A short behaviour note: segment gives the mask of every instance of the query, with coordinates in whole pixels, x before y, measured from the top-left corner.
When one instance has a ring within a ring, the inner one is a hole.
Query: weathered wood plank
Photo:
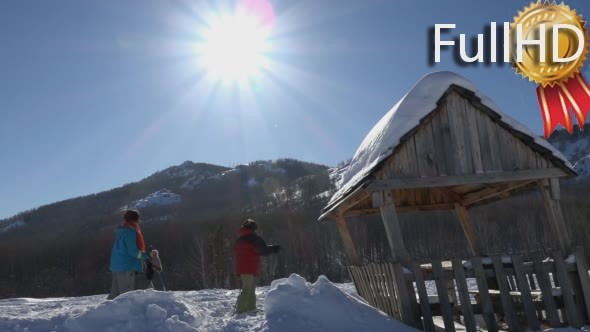
[[[463,133],[464,144],[465,150],[465,154],[467,169],[467,173],[476,173],[474,169],[473,156],[472,146],[470,141],[471,137],[469,132],[470,130],[468,120],[467,109],[470,103],[461,95],[458,102],[459,106],[457,114],[459,115],[459,124]]]
[[[401,232],[401,228],[394,203],[392,198],[391,191],[383,192],[384,202],[384,206],[380,207],[382,219],[392,254],[392,260],[395,262],[409,262],[409,255],[405,247],[404,241]]]
[[[560,183],[558,178],[552,178],[550,179],[549,180],[550,184],[551,196],[552,199],[558,201],[560,200]]]
[[[575,254],[577,267],[580,281],[583,293],[583,296],[585,304],[587,317],[590,318],[590,278],[588,274],[588,267],[584,252],[582,247],[577,247],[574,252]]]
[[[484,113],[478,110],[474,112],[477,126],[478,130],[478,135],[482,164],[484,172],[494,171],[492,160],[490,144],[490,140],[486,123],[486,121],[490,121]]]
[[[492,256],[492,260],[500,294],[500,298],[501,300],[504,317],[508,325],[509,331],[513,332],[521,330],[519,324],[514,307],[513,299],[510,295],[510,289],[508,283],[507,277],[505,273],[501,257],[496,255]]]
[[[386,264],[379,264],[381,272],[383,273],[388,294],[387,299],[392,312],[391,316],[392,315],[394,318],[398,310],[397,309],[396,296],[394,284],[394,280],[393,276],[390,272]]]
[[[489,137],[491,153],[492,166],[494,171],[499,171],[503,170],[502,165],[499,142],[498,139],[499,134],[498,133],[498,126],[493,122],[491,118],[488,117],[486,122],[487,130]]]
[[[353,265],[359,265],[360,263],[357,253],[348,228],[345,221],[344,216],[341,214],[336,217],[337,225],[346,250],[348,255],[349,259]]]
[[[479,240],[478,242],[477,236],[470,219],[468,210],[463,206],[458,203],[455,203],[455,208],[456,214],[459,220],[465,235],[468,241],[472,255],[479,255],[480,253]]]
[[[522,269],[522,258],[518,255],[513,255],[512,258],[516,279],[519,290],[521,294],[521,298],[523,303],[525,312],[527,319],[527,323],[528,327],[534,330],[540,330],[540,323],[536,314],[535,306],[534,306],[529,286]]]
[[[566,313],[567,320],[570,326],[578,328],[584,326],[579,317],[575,303],[572,287],[571,283],[568,277],[568,274],[565,268],[565,263],[561,251],[556,251],[553,255],[553,260],[554,258],[557,277],[560,286]]]
[[[366,281],[367,291],[367,296],[369,297],[369,301],[372,306],[377,307],[379,306],[375,290],[374,290],[372,278],[367,265],[364,265],[360,270],[363,275],[364,280]]]
[[[440,305],[446,331],[455,331],[453,316],[449,300],[449,296],[447,288],[447,282],[444,272],[443,274],[442,263],[438,260],[432,261],[432,269],[435,280],[439,302]]]
[[[436,117],[440,120],[440,124],[442,133],[441,139],[444,156],[446,172],[447,175],[460,175],[455,172],[456,167],[455,166],[456,161],[453,158],[452,146],[451,131],[449,124],[448,109],[448,103],[444,103],[441,105],[440,114]],[[434,139],[438,139],[438,135],[437,137]],[[437,147],[438,150],[438,144]]]
[[[533,169],[537,168],[536,152],[533,150],[527,145],[525,145],[525,146],[527,153],[527,168],[529,169]]]
[[[360,271],[359,272],[360,268],[356,266],[349,266],[349,269],[353,277],[354,283],[360,296],[364,299],[371,305],[371,301],[369,300],[368,293],[368,289],[367,289],[365,280]]]
[[[399,296],[400,303],[401,307],[401,311],[402,321],[406,324],[418,328],[423,324],[418,320],[419,316],[414,310],[410,296],[415,296],[415,294],[408,292],[406,281],[403,271],[402,265],[399,263],[393,263],[393,269],[394,275],[396,282],[396,291]]]
[[[545,178],[559,177],[568,176],[565,172],[558,168],[549,168],[547,169],[526,170],[516,171],[491,173],[476,175],[453,176],[426,178],[409,178],[401,179],[375,180],[368,185],[364,190],[371,191],[411,188],[446,187],[449,186],[458,186],[471,184],[492,183],[537,180]]]
[[[535,253],[532,258],[537,282],[542,293],[543,297],[543,302],[546,315],[549,321],[551,326],[556,328],[562,326],[559,318],[555,301],[553,296],[551,287],[548,276],[548,271],[543,264],[540,255]]]
[[[384,292],[382,279],[377,268],[378,264],[374,263],[373,263],[369,265],[371,273],[373,277],[374,285],[379,305],[379,308],[383,311],[387,313],[389,313],[387,302],[385,299],[385,295]]]
[[[406,163],[408,168],[407,169],[407,174],[411,177],[419,177],[420,175],[419,173],[417,161],[418,157],[416,153],[414,138],[413,137],[408,140],[404,146],[406,150],[406,156],[407,158]]]
[[[561,208],[559,201],[554,200],[551,196],[549,180],[548,179],[537,182],[542,193],[544,206],[548,217],[548,220],[551,230],[557,241],[557,244],[562,251],[565,252],[571,248],[571,243]]]
[[[468,168],[466,147],[465,142],[465,134],[461,110],[461,100],[457,93],[451,93],[447,98],[448,119],[450,128],[453,158],[455,162],[455,174],[459,175],[472,173],[472,169]]]
[[[477,114],[481,112],[472,105],[468,100],[464,100],[466,117],[465,118],[467,135],[470,146],[473,167],[475,174],[480,174],[484,172],[481,149],[480,140],[481,135],[478,128],[477,121]]]
[[[512,134],[508,131],[496,123],[497,133],[498,134],[497,141],[499,146],[502,168],[505,171],[510,171],[519,170],[519,164],[518,151],[514,145],[516,140]]]
[[[430,125],[432,132],[434,147],[434,158],[438,173],[440,176],[444,176],[448,175],[447,168],[447,164],[445,154],[444,140],[443,135],[443,131],[441,121],[441,108],[439,108],[437,113],[432,119],[429,125]]]
[[[491,299],[489,294],[489,290],[486,277],[485,272],[482,265],[481,257],[477,256],[471,258],[471,260],[477,283],[478,287],[482,312],[486,325],[488,331],[498,331],[498,329]]]
[[[491,198],[513,190],[530,184],[535,181],[520,181],[518,182],[512,182],[499,184],[480,191],[469,194],[464,196],[461,202],[462,205],[466,206],[477,203],[477,202]]]
[[[424,123],[416,133],[413,138],[415,144],[417,159],[419,173],[421,177],[426,177],[439,176],[435,162],[435,149],[432,133],[432,127],[430,123]]]
[[[387,274],[384,267],[384,264],[377,264],[377,268],[378,272],[381,277],[381,282],[384,298],[385,303],[388,309],[388,313],[392,316],[394,315],[394,308],[392,304],[391,298],[393,297],[395,292],[391,289]]]
[[[400,295],[397,289],[397,281],[393,264],[387,263],[383,264],[388,272],[388,273],[391,280],[394,294],[394,305],[395,315],[396,319],[401,320],[402,316],[402,311],[401,300]]]
[[[414,275],[419,298],[420,300],[420,306],[422,315],[424,332],[425,331],[431,332],[435,331],[431,309],[423,275],[422,270],[420,265],[415,262],[412,266],[412,270]]]
[[[462,311],[464,319],[464,324],[468,331],[476,331],[477,328],[471,302],[467,284],[465,276],[464,269],[461,259],[453,259],[452,264],[456,282],[461,304]]]
[[[394,315],[395,311],[394,301],[392,301],[395,297],[395,292],[393,288],[393,280],[389,278],[389,274],[384,264],[380,263],[382,264],[377,264],[378,270],[382,278],[382,287],[384,291],[384,299],[392,317]]]

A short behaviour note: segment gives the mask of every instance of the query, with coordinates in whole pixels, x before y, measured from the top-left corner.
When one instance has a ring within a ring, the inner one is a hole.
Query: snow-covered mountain
[[[179,204],[182,200],[181,196],[172,192],[171,190],[166,189],[162,189],[155,192],[128,205],[122,207],[121,210],[134,209],[141,209],[150,206],[159,206],[174,205]]]
[[[250,212],[263,207],[267,212],[279,203],[318,199],[325,199],[328,194],[319,195],[331,189],[328,167],[291,159],[281,159],[271,161],[257,161],[233,167],[226,167],[189,161],[157,172],[139,181],[107,191],[87,196],[75,198],[34,209],[4,220],[0,220],[0,237],[9,233],[13,236],[17,231],[27,236],[32,233],[58,230],[65,233],[70,228],[77,231],[85,231],[110,227],[115,217],[123,209],[133,208],[141,210],[145,221],[174,222],[180,214],[186,218],[220,213],[218,211],[246,211]]]
[[[566,130],[560,130],[556,131],[549,137],[548,141],[554,146],[559,149],[572,164],[578,175],[573,181],[579,182],[582,181],[590,181],[590,125],[585,125],[584,130],[580,130],[580,127],[576,125],[574,128],[574,132],[572,136]]]

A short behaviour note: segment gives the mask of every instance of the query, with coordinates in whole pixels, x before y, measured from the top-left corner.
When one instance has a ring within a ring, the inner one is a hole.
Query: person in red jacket
[[[260,264],[260,256],[265,256],[273,253],[277,253],[280,249],[280,245],[268,245],[261,237],[256,234],[257,224],[252,219],[247,219],[240,228],[239,233],[239,237],[235,244],[234,250],[235,254],[236,274],[240,276],[242,288],[237,300],[236,307],[236,313],[241,313],[256,310],[255,281],[255,277],[259,274]]]

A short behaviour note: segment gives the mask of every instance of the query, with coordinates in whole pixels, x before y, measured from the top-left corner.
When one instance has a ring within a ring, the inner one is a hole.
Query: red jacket
[[[269,254],[275,252],[274,247],[276,246],[267,246],[264,240],[256,234],[254,230],[247,228],[241,227],[239,233],[240,236],[236,242],[234,247],[235,259],[235,271],[237,275],[246,274],[258,275],[260,267],[260,256],[264,256]]]

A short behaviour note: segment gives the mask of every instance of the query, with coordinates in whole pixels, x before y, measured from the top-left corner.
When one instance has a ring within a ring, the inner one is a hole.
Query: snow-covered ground
[[[74,331],[78,332],[171,331],[279,331],[414,331],[408,327],[369,306],[356,295],[352,284],[333,284],[321,276],[316,283],[310,284],[297,275],[292,275],[287,279],[276,280],[270,287],[257,287],[258,312],[234,315],[233,310],[238,291],[217,289],[181,292],[162,292],[150,290],[142,290],[124,294],[112,301],[105,301],[106,295],[101,295],[73,298],[29,299],[10,299],[0,300],[0,331]]]
[[[112,301],[105,300],[106,295],[101,295],[73,298],[29,299],[25,298],[0,300],[0,331],[112,332],[141,331],[159,332],[218,331],[232,332],[245,331],[273,331],[288,332],[311,331],[315,332],[326,331],[350,332],[365,331],[415,331],[365,303],[357,294],[352,284],[334,284],[322,275],[313,285],[294,273],[288,278],[273,281],[270,287],[257,287],[257,312],[236,315],[232,313],[239,290],[214,289],[195,291],[163,292],[151,290],[141,290],[124,294]],[[429,296],[436,293],[434,283],[428,285]],[[579,331],[570,327],[552,331]],[[588,326],[582,331],[590,331]]]

